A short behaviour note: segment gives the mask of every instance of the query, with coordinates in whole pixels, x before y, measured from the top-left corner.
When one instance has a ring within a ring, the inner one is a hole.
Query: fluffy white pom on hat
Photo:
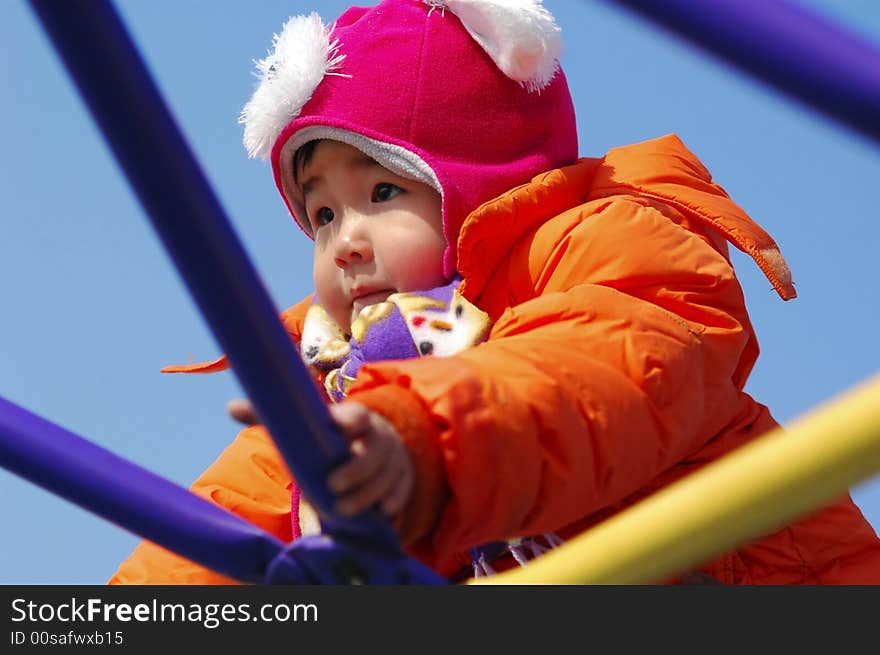
[[[268,158],[277,137],[289,122],[298,116],[304,104],[309,100],[324,76],[338,69],[345,55],[338,54],[339,41],[330,42],[332,26],[325,26],[319,14],[314,12],[307,16],[294,16],[285,23],[281,33],[273,36],[273,50],[266,58],[255,62],[260,82],[250,101],[244,106],[238,122],[244,124],[244,142],[250,157]]]
[[[506,76],[521,83],[530,91],[539,91],[549,84],[559,68],[558,60],[562,50],[561,32],[552,15],[542,4],[541,0],[423,0],[431,7],[449,10],[457,16],[470,34],[483,48]]]
[[[340,40],[329,41],[334,25],[326,26],[316,11],[307,16],[294,16],[285,23],[281,33],[273,35],[273,49],[265,59],[256,61],[259,84],[252,97],[242,110],[239,120],[244,126],[244,144],[251,157],[268,158],[278,136],[289,123],[300,114],[302,108],[311,97],[325,75],[343,75],[337,72],[346,56],[340,53]],[[559,68],[558,59],[562,49],[560,31],[551,14],[543,6],[541,0],[423,0],[432,9],[449,10],[458,17],[469,33],[489,55],[506,76],[521,83],[530,91],[539,91],[549,84]]]

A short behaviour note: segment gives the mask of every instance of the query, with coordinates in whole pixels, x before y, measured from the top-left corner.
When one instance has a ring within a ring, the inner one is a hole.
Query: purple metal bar
[[[876,142],[880,142],[880,48],[800,5],[783,0],[611,0],[617,4],[632,10],[726,60],[739,68],[861,133]]]
[[[269,296],[247,256],[230,223],[158,91],[113,6],[105,0],[29,0],[80,91],[215,336],[232,363],[234,371],[267,426],[294,477],[319,512],[327,532],[349,534],[399,551],[397,540],[386,519],[375,509],[345,521],[333,513],[333,496],[326,484],[327,473],[347,458],[347,444],[336,431],[310,377],[282,325]]]
[[[253,525],[179,486],[121,458],[44,419],[0,397],[0,465],[36,484],[124,528],[196,562],[243,582],[262,582],[269,567],[283,567],[285,544]]]
[[[276,584],[374,584],[378,585],[447,584],[446,580],[417,561],[375,543],[347,537],[340,539],[324,534],[301,538],[287,545],[254,525],[177,485],[154,474],[0,397],[0,466],[119,526],[202,565],[242,582]]]

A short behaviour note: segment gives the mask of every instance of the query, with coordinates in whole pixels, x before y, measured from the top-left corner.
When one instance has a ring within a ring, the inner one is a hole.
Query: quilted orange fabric
[[[727,250],[728,241],[752,256],[784,299],[796,295],[788,269],[774,241],[713,183],[707,170],[673,135],[611,151],[603,158],[582,159],[571,167],[550,171],[480,207],[467,218],[458,242],[462,294],[491,316],[494,326],[487,342],[453,357],[372,363],[363,367],[349,396],[391,419],[404,437],[418,469],[418,489],[397,528],[409,552],[448,576],[461,567],[465,548],[500,539],[554,531],[566,538],[777,426],[767,409],[742,391],[759,351]],[[826,509],[701,567],[701,571],[726,584],[880,584],[880,540],[847,495]],[[290,478],[265,432],[252,427],[243,431],[192,489],[285,539],[290,539]],[[111,583],[216,583],[229,581],[145,542],[120,566]],[[295,340],[300,332],[306,301],[284,314],[285,324]],[[221,369],[225,362],[183,367],[192,371]]]

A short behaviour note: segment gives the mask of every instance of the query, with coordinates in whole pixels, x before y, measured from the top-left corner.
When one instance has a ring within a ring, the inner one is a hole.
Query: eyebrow
[[[348,159],[345,165],[349,168],[356,169],[368,169],[376,167],[386,169],[377,161],[364,154],[359,154]],[[323,179],[321,175],[314,175],[309,177],[300,185],[304,197],[308,195],[315,187]]]

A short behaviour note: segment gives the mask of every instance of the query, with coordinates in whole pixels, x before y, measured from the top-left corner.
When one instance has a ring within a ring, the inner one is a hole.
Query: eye
[[[319,227],[326,225],[333,221],[335,217],[333,210],[327,207],[322,207],[314,213],[316,226]]]
[[[404,191],[402,188],[390,183],[380,183],[375,186],[372,194],[371,201],[376,203],[389,201]]]

